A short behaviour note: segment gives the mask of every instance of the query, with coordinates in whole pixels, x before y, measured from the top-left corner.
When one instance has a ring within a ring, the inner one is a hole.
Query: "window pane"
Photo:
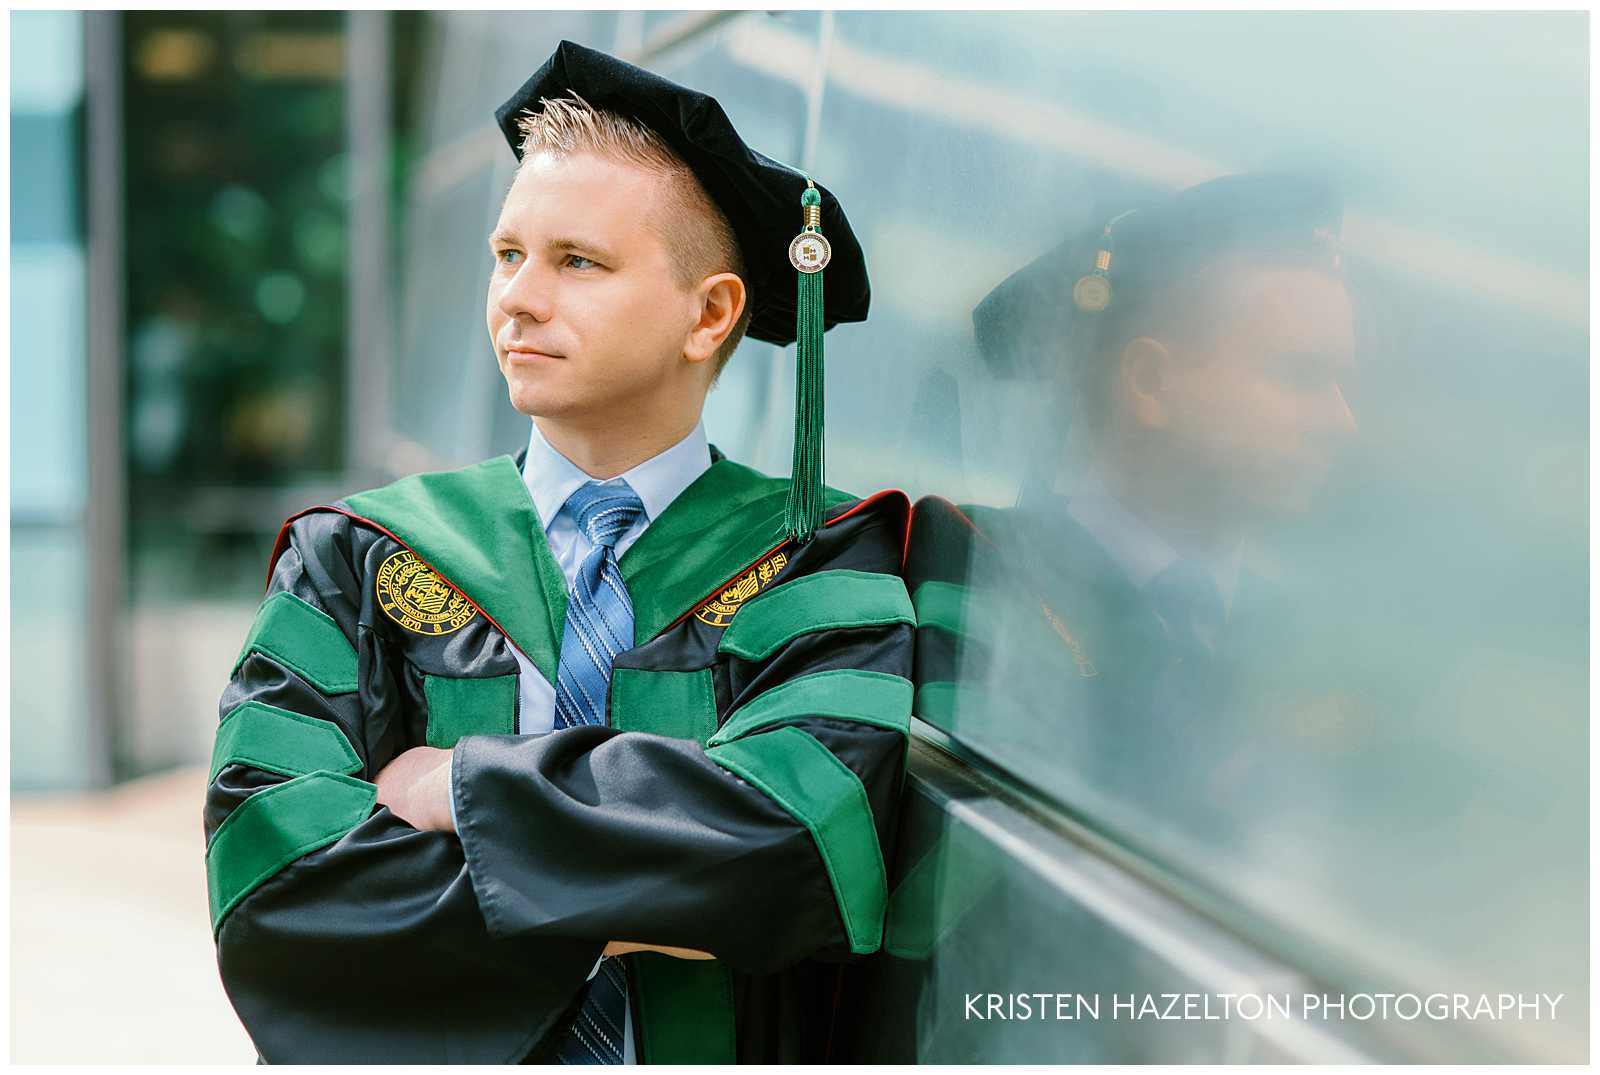
[[[159,13],[131,13],[124,19],[127,222],[127,428],[131,556],[136,593],[182,593],[213,579],[252,579],[265,553],[260,534],[282,520],[276,499],[225,494],[220,487],[281,487],[336,471],[343,465],[345,296],[344,47],[342,16],[336,13]]]
[[[918,714],[1124,846],[1212,911],[1336,987],[1566,992],[1561,1020],[1452,1027],[1540,1058],[1574,1058],[1586,1042],[1587,199],[1584,23],[1577,18],[1456,15],[861,15],[837,16],[815,173],[840,193],[863,236],[874,275],[873,320],[829,335],[830,481],[861,490],[891,484],[950,500],[918,510],[911,557],[922,633]],[[772,72],[814,42],[753,20],[731,51]],[[1297,169],[1269,193],[1170,203],[1166,196],[1225,174]],[[1098,315],[1072,295],[1109,244],[1110,305]],[[1333,245],[1305,205],[1319,176],[1341,192]],[[1122,245],[1101,243],[1107,223],[1128,210]]]

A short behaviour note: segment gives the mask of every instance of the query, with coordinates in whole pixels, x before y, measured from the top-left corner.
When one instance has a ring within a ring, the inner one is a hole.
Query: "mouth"
[[[544,352],[521,346],[510,346],[505,349],[506,361],[512,365],[537,363],[563,360],[564,356],[548,352]]]

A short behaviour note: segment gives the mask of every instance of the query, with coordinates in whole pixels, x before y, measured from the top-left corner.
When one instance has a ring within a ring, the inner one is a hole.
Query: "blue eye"
[[[521,259],[523,256],[522,252],[514,249],[506,249],[499,251],[496,255],[496,259],[502,264],[509,265],[513,265],[519,262],[511,259]]]
[[[581,255],[569,254],[567,260],[572,267],[580,269],[595,267],[598,263]]]

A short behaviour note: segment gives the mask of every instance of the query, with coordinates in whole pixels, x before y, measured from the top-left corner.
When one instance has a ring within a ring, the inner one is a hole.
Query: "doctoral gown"
[[[264,1062],[512,1062],[543,1059],[575,1014],[582,988],[607,941],[632,941],[710,951],[712,962],[641,953],[625,957],[637,1054],[642,1062],[820,1061],[828,1058],[849,977],[882,942],[886,853],[893,841],[910,712],[914,614],[901,577],[910,504],[897,490],[860,498],[829,489],[824,525],[802,546],[783,533],[789,487],[712,452],[713,465],[660,514],[619,561],[635,611],[635,647],[614,659],[606,724],[518,736],[519,674],[555,681],[567,589],[515,460],[507,455],[456,471],[422,474],[292,516],[277,538],[265,597],[224,690],[203,818],[211,912],[222,984]],[[417,830],[376,802],[375,775],[401,752],[421,744],[453,749],[453,796],[459,833]]]

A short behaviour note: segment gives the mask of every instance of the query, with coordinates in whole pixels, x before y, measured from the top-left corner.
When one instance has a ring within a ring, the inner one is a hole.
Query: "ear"
[[[1142,336],[1129,342],[1122,351],[1119,372],[1119,392],[1128,416],[1139,428],[1158,429],[1166,427],[1170,420],[1168,389],[1171,370],[1171,355],[1166,346],[1154,338]]]
[[[684,358],[689,362],[698,364],[710,361],[734,329],[744,309],[747,299],[744,282],[736,274],[724,272],[712,275],[701,281],[694,293],[698,317],[692,326],[684,345]]]

